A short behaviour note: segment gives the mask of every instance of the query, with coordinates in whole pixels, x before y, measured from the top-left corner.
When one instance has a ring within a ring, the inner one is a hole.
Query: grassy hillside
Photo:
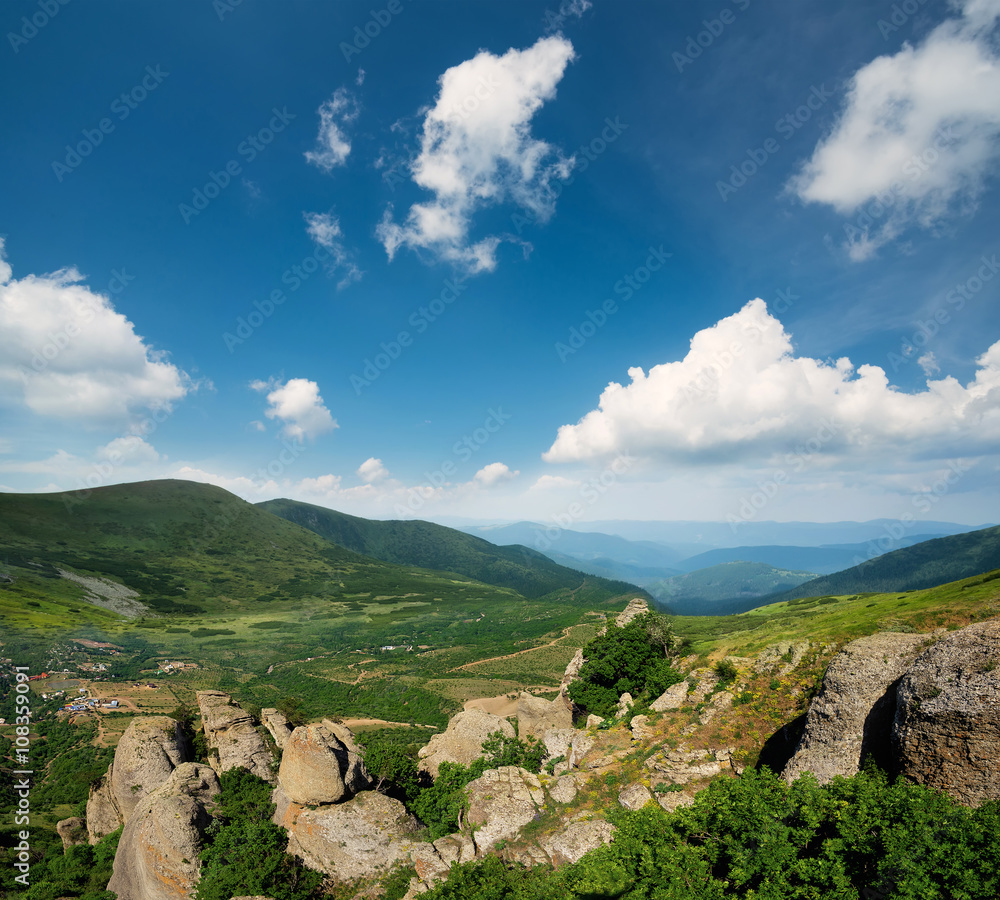
[[[648,589],[656,599],[668,605],[673,612],[683,615],[722,615],[741,612],[760,604],[760,598],[812,579],[815,573],[782,569],[760,562],[732,561],[646,584]]]
[[[774,596],[773,601],[836,594],[918,590],[977,575],[1000,567],[1000,525],[986,529],[934,539],[891,552],[848,569],[807,582],[783,594]]]
[[[424,521],[377,521],[352,516],[323,507],[286,499],[278,499],[257,504],[259,508],[308,529],[340,547],[386,562],[459,573],[485,583],[514,589],[525,597],[537,598],[563,588],[576,589],[584,582],[584,576],[580,571],[557,564],[543,554],[520,545],[498,546],[478,537],[447,527]],[[636,589],[633,585],[593,577],[588,580],[592,590],[608,590],[608,597]]]

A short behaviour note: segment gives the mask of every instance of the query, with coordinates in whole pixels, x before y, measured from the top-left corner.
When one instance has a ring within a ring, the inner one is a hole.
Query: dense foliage
[[[586,712],[606,716],[614,714],[621,693],[630,693],[636,701],[653,699],[672,685],[682,680],[682,674],[671,665],[679,647],[670,624],[661,616],[652,612],[637,617],[620,629],[612,620],[603,635],[599,635],[584,648],[585,662],[580,671],[578,679],[571,684],[569,694],[573,701]]]
[[[20,888],[16,894],[21,900],[62,900],[66,898],[79,898],[83,900],[114,900],[116,895],[107,891],[106,887],[112,875],[112,866],[121,832],[119,828],[95,845],[81,844],[71,847],[64,852],[58,837],[54,840],[40,859],[32,864],[30,872],[30,886],[26,889]],[[45,832],[33,832],[33,851],[38,849],[37,840]]]
[[[660,900],[903,900],[995,900],[1000,894],[1000,804],[993,802],[973,810],[961,806],[943,794],[904,782],[892,783],[875,769],[822,787],[809,776],[789,786],[766,769],[735,779],[718,779],[699,795],[692,807],[669,814],[651,803],[643,811],[618,814],[615,842],[588,854],[578,863],[554,873],[545,869],[509,868],[494,859],[454,867],[448,881],[423,896],[430,900],[453,898],[464,900],[558,900],[605,897]]]
[[[221,789],[213,823],[209,827],[206,846],[202,853],[202,871],[197,890],[197,900],[227,900],[235,896],[265,896],[279,900],[304,900],[316,894],[322,879],[321,875],[305,867],[300,861],[284,852],[288,841],[286,831],[271,821],[275,806],[270,799],[272,786],[243,768],[233,768],[220,775]]]

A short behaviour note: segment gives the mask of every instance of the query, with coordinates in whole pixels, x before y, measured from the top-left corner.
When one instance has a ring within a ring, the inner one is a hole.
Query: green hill
[[[499,546],[473,535],[426,521],[375,521],[348,515],[334,510],[288,499],[277,499],[257,504],[259,508],[308,529],[340,547],[380,560],[401,565],[418,565],[425,568],[459,573],[485,583],[514,589],[527,598],[537,598],[563,588],[576,589],[583,583],[585,577],[579,570],[560,565],[541,553],[520,545]],[[593,576],[587,579],[592,589],[607,590],[610,597],[630,591],[643,596],[647,595],[628,583]]]
[[[769,602],[799,598],[867,592],[893,592],[924,589],[981,574],[1000,567],[1000,525],[986,529],[938,538],[897,550],[842,571],[806,582],[793,589],[769,598]]]
[[[722,615],[738,613],[760,605],[762,598],[809,580],[814,577],[815,573],[782,569],[760,562],[734,561],[708,567],[648,584],[647,588],[656,599],[668,605],[672,612],[682,615]]]

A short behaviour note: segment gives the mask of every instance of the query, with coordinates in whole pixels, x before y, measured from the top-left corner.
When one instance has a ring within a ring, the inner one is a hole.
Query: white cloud
[[[303,213],[307,226],[307,233],[317,245],[330,253],[329,270],[342,272],[342,276],[337,289],[342,289],[351,283],[360,280],[363,274],[356,265],[343,242],[343,234],[339,219],[331,212],[325,213]]]
[[[609,384],[600,397],[599,406],[574,425],[563,425],[544,459],[550,462],[593,460],[626,451],[640,458],[689,463],[762,463],[807,445],[827,459],[858,457],[870,461],[878,455],[942,460],[950,455],[996,452],[1000,433],[1000,340],[978,358],[975,378],[964,388],[953,376],[927,382],[926,390],[908,393],[890,385],[884,369],[871,364],[855,368],[847,357],[829,362],[795,355],[790,337],[758,298],[737,313],[696,334],[685,359],[654,366],[647,375],[640,367],[629,369],[631,385]]]
[[[161,456],[152,445],[140,437],[135,435],[116,438],[97,450],[97,459],[109,461],[116,464],[130,465],[149,464],[157,463],[161,460]]]
[[[311,440],[326,432],[336,429],[338,425],[325,405],[316,382],[300,378],[293,378],[283,384],[278,381],[254,381],[249,385],[253,389],[262,392],[267,391],[267,401],[269,405],[265,412],[266,417],[284,422],[282,434],[290,438]]]
[[[849,254],[856,260],[865,259],[912,224],[931,227],[953,213],[970,211],[998,157],[1000,130],[1000,62],[993,30],[1000,8],[996,0],[973,0],[964,4],[962,17],[945,21],[916,46],[906,44],[896,55],[879,57],[856,72],[849,86],[847,105],[832,133],[818,144],[810,159],[788,185],[803,201],[829,204],[843,215],[859,214],[847,228]]]
[[[389,471],[384,465],[381,459],[370,457],[357,470],[358,475],[366,484],[370,484],[382,481],[388,477]]]
[[[522,51],[511,49],[501,57],[482,50],[475,57],[447,70],[441,77],[437,101],[424,118],[420,153],[410,168],[414,183],[435,195],[432,200],[412,205],[402,225],[394,222],[390,207],[376,231],[391,260],[400,246],[426,250],[473,273],[495,269],[495,250],[503,238],[493,235],[471,243],[469,235],[474,211],[511,200],[544,221],[555,208],[549,182],[566,176],[574,164],[551,145],[531,136],[530,121],[545,102],[552,99],[568,63],[575,57],[572,44],[561,35],[553,35]]]
[[[519,471],[512,471],[506,464],[499,462],[494,462],[485,466],[475,473],[473,481],[480,487],[489,488],[494,486],[501,482],[511,480],[519,474]]]
[[[929,351],[917,359],[917,362],[926,377],[940,372],[940,366],[933,351]]]
[[[306,159],[327,172],[340,165],[344,165],[351,150],[351,144],[343,129],[358,117],[359,109],[356,99],[346,88],[341,87],[326,101],[319,107],[320,125],[317,140],[317,150],[305,152]]]
[[[567,18],[571,16],[581,18],[585,12],[593,6],[591,0],[563,0],[558,7],[558,12],[554,12],[550,9],[545,12],[546,32],[558,31],[562,28]]]
[[[545,474],[539,477],[531,486],[529,490],[549,491],[550,490],[563,490],[580,487],[581,483],[580,481],[567,478],[563,476]]]
[[[154,350],[135,331],[133,323],[115,309],[110,299],[82,285],[83,277],[74,267],[43,275],[29,275],[19,280],[12,278],[12,269],[4,257],[4,243],[0,238],[0,383],[8,396],[18,396],[33,413],[95,425],[121,425],[145,410],[167,410],[195,387],[186,373],[167,361],[165,352]]]

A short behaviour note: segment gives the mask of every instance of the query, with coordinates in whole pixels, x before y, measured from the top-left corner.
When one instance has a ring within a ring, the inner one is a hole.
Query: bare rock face
[[[124,823],[113,800],[111,790],[110,777],[113,767],[113,761],[108,772],[99,784],[91,786],[86,809],[86,821],[89,843],[93,845],[99,842],[102,838],[118,829]]]
[[[359,753],[350,751],[325,725],[314,724],[296,728],[286,742],[278,775],[278,781],[281,789],[293,803],[305,805],[332,804],[347,798],[372,785]]]
[[[549,788],[549,796],[554,802],[563,804],[572,802],[576,798],[578,791],[577,783],[574,777],[570,775],[563,775],[554,782]]]
[[[274,708],[268,708],[261,711],[261,722],[267,729],[271,735],[279,749],[283,749],[293,730],[286,716]]]
[[[199,858],[204,832],[211,820],[210,812],[220,788],[217,776],[210,767],[193,763],[184,763],[176,768],[161,786],[147,795],[136,807],[126,823],[114,861],[113,875],[107,889],[118,895],[118,900],[189,900],[199,876]]]
[[[649,726],[649,717],[646,715],[638,715],[631,718],[629,726],[633,741],[640,741],[649,739],[653,737],[654,733],[653,729]]]
[[[555,866],[576,863],[588,852],[611,842],[616,830],[613,825],[605,821],[595,820],[570,822],[559,831],[542,842],[541,847]]]
[[[905,674],[897,689],[893,738],[899,771],[909,780],[943,790],[963,804],[974,806],[1000,798],[1000,622],[993,620],[968,626],[945,636],[919,656]]]
[[[629,692],[624,692],[619,698],[618,704],[615,713],[616,718],[621,718],[627,715],[629,711],[634,704],[634,699]]]
[[[374,876],[382,873],[398,861],[408,862],[416,845],[415,838],[420,829],[419,822],[407,812],[402,803],[377,792],[367,791],[345,802],[310,809],[294,803],[286,805],[283,816],[278,823],[287,829],[289,836],[288,852],[301,857],[306,864],[341,881]]]
[[[639,598],[634,598],[628,604],[625,610],[618,614],[615,620],[616,627],[623,628],[627,625],[634,619],[649,612],[650,611],[646,600]]]
[[[570,662],[567,666],[564,672],[560,687],[560,694],[564,696],[568,696],[567,692],[570,684],[579,677],[579,673],[585,661],[582,649],[578,649]]]
[[[895,684],[909,667],[927,639],[926,635],[882,632],[863,638],[846,645],[830,663],[819,693],[809,708],[804,732],[798,748],[782,773],[789,783],[805,771],[811,771],[821,783],[826,783],[837,775],[850,776],[858,773],[863,759],[870,754],[884,764],[888,763],[891,727],[896,704]]]
[[[675,749],[662,748],[645,760],[644,766],[652,772],[657,783],[684,785],[696,780],[717,775],[728,765],[728,755],[724,756],[718,752],[699,750],[686,750],[682,746]]]
[[[550,701],[534,696],[527,692],[521,692],[518,699],[517,708],[518,732],[521,737],[532,736],[540,739],[551,729],[572,729],[572,705],[567,698],[561,695]]]
[[[663,712],[681,708],[687,698],[688,686],[686,680],[669,687],[663,694],[650,704],[650,708],[655,712]]]
[[[275,780],[272,764],[272,756],[265,742],[254,726],[251,718],[227,693],[211,690],[197,692],[197,699],[209,748],[218,753],[218,762],[212,761],[213,766],[219,774],[237,767],[245,768],[255,775],[273,784]]]
[[[72,817],[67,819],[57,822],[56,829],[62,841],[64,851],[75,845],[84,844],[88,843],[88,834],[85,820],[80,817]]]
[[[811,646],[810,641],[783,641],[765,648],[757,657],[753,664],[753,668],[759,675],[772,670],[778,675],[787,675],[799,665]]]
[[[620,792],[618,798],[620,805],[630,810],[637,810],[641,809],[649,802],[653,800],[653,796],[650,790],[640,783],[635,783],[628,786]]]
[[[445,732],[434,736],[417,754],[421,759],[419,768],[437,778],[441,762],[448,761],[468,765],[481,755],[482,744],[492,732],[500,730],[508,739],[515,737],[514,727],[504,718],[473,708],[458,713],[449,722]]]
[[[341,722],[327,718],[323,718],[322,723],[333,736],[337,738],[347,749],[348,751],[359,754],[362,752],[356,741],[354,733],[345,725]]]
[[[469,804],[468,822],[476,828],[474,839],[479,854],[484,853],[501,840],[515,838],[523,826],[533,820],[539,809],[545,802],[545,794],[538,777],[519,767],[507,766],[486,771],[481,777],[469,783],[465,789]]]
[[[127,821],[133,810],[146,795],[163,784],[176,767],[191,759],[191,750],[178,721],[164,716],[134,718],[123,734],[116,748],[113,764],[109,771],[113,801],[123,821]]]

